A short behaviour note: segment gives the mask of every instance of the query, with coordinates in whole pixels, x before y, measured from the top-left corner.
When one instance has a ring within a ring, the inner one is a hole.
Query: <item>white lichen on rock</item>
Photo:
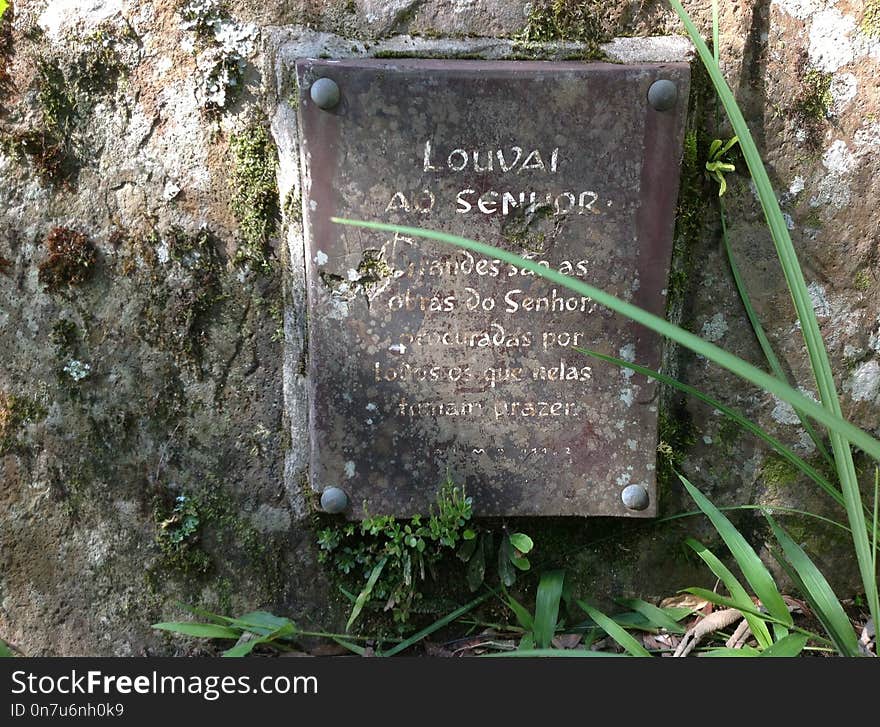
[[[40,28],[53,40],[61,37],[65,30],[71,30],[75,25],[84,28],[94,28],[108,20],[118,16],[126,9],[127,3],[123,0],[52,0],[40,15],[37,21]]]
[[[726,334],[729,329],[725,316],[719,312],[714,315],[703,324],[701,333],[703,338],[711,342],[715,342],[719,340]]]
[[[858,94],[858,79],[853,73],[841,73],[833,76],[830,83],[829,90],[832,100],[829,110],[829,114],[833,116],[840,116]]]
[[[75,382],[79,382],[88,377],[91,370],[90,364],[72,358],[63,368],[64,373],[68,374]]]
[[[808,285],[808,291],[814,312],[817,318],[828,318],[831,314],[831,307],[827,295],[825,287],[815,281]]]
[[[854,401],[864,401],[880,403],[880,363],[874,358],[858,366],[844,386],[845,390],[849,392]]]
[[[184,38],[183,47],[195,55],[198,79],[197,98],[202,109],[227,109],[242,90],[243,78],[248,59],[254,54],[259,37],[259,31],[256,25],[249,23],[241,23],[228,16],[217,0],[193,0],[179,11],[182,17],[181,28],[194,34],[195,38]]]
[[[845,207],[850,203],[851,195],[850,182],[857,165],[856,157],[850,150],[845,141],[838,139],[833,142],[823,155],[822,161],[825,171],[819,180],[817,194],[809,199],[812,207],[826,206],[838,209]]]
[[[832,73],[854,61],[855,53],[852,37],[856,29],[856,23],[854,17],[845,15],[838,9],[832,8],[815,13],[812,17],[812,23],[810,28],[808,52],[811,65],[818,70],[828,73]]]
[[[826,4],[825,0],[772,0],[771,5],[775,6],[786,13],[801,20],[805,20],[815,13],[824,8]]]

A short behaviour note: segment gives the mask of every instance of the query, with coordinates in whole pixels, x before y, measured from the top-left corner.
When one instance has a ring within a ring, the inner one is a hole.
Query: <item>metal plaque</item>
[[[501,262],[440,243],[334,224],[331,216],[379,221],[450,232],[519,253],[660,315],[664,312],[689,81],[688,64],[617,65],[594,63],[373,60],[297,62],[308,298],[311,458],[312,487],[324,494],[324,508],[357,519],[366,513],[405,515],[428,511],[446,477],[466,487],[478,515],[655,516],[656,508],[657,391],[653,382],[575,351],[588,348],[656,368],[661,357],[658,337],[561,286]]]

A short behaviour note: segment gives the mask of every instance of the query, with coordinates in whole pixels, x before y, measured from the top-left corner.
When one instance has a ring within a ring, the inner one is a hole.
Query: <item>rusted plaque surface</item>
[[[581,296],[503,263],[438,243],[335,225],[331,216],[390,222],[451,232],[518,252],[662,316],[671,247],[689,77],[687,64],[640,65],[516,62],[381,60],[298,61],[304,221],[308,269],[311,478],[316,491],[338,486],[349,495],[348,515],[426,513],[447,473],[473,496],[477,515],[655,516],[656,390],[651,381],[575,352],[575,345],[658,367],[660,356],[659,338]],[[670,109],[658,112],[648,101],[649,88],[658,78],[674,81],[679,95]],[[340,91],[339,104],[324,110],[311,98],[311,87],[320,77],[334,80]],[[621,496],[628,485],[643,485],[648,496],[644,510],[628,509]]]

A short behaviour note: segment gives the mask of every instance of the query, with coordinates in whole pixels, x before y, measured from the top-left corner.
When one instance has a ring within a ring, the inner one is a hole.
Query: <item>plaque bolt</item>
[[[667,111],[671,109],[675,106],[678,95],[677,87],[674,82],[667,79],[662,79],[654,82],[650,87],[648,91],[648,101],[652,107],[658,111]]]
[[[320,502],[322,509],[326,512],[332,514],[336,514],[345,510],[348,506],[348,495],[342,489],[335,487],[329,487],[322,492]]]
[[[310,87],[310,96],[313,102],[320,108],[326,110],[334,108],[339,102],[341,96],[339,86],[332,79],[324,77],[316,80]]]
[[[633,484],[624,488],[621,494],[621,498],[623,503],[628,509],[638,511],[645,510],[649,504],[649,495],[645,487],[637,484]]]

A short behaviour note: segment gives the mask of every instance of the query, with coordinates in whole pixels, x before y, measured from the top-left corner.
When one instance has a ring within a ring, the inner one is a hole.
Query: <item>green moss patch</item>
[[[597,11],[601,3],[578,0],[537,0],[533,3],[525,27],[515,38],[527,47],[531,44],[541,44],[556,41],[570,41],[582,43],[586,48],[580,57],[584,59],[598,59],[603,57],[600,45],[610,38],[603,28]]]
[[[0,456],[17,447],[19,433],[23,427],[30,423],[42,420],[46,415],[46,410],[36,402],[30,399],[0,391]]]
[[[864,12],[861,25],[862,32],[871,37],[880,37],[880,0],[866,0]]]
[[[269,250],[269,240],[276,230],[279,217],[279,196],[276,177],[277,151],[263,119],[250,124],[231,138],[230,149],[232,160],[230,183],[232,189],[231,210],[238,222],[242,243],[236,255],[236,262],[250,261],[264,267],[268,266]]]
[[[829,113],[833,99],[830,90],[832,75],[807,66],[807,59],[804,54],[798,65],[799,71],[800,88],[797,93],[791,110],[795,120],[804,132],[806,145],[811,149],[818,149],[821,145]]]

